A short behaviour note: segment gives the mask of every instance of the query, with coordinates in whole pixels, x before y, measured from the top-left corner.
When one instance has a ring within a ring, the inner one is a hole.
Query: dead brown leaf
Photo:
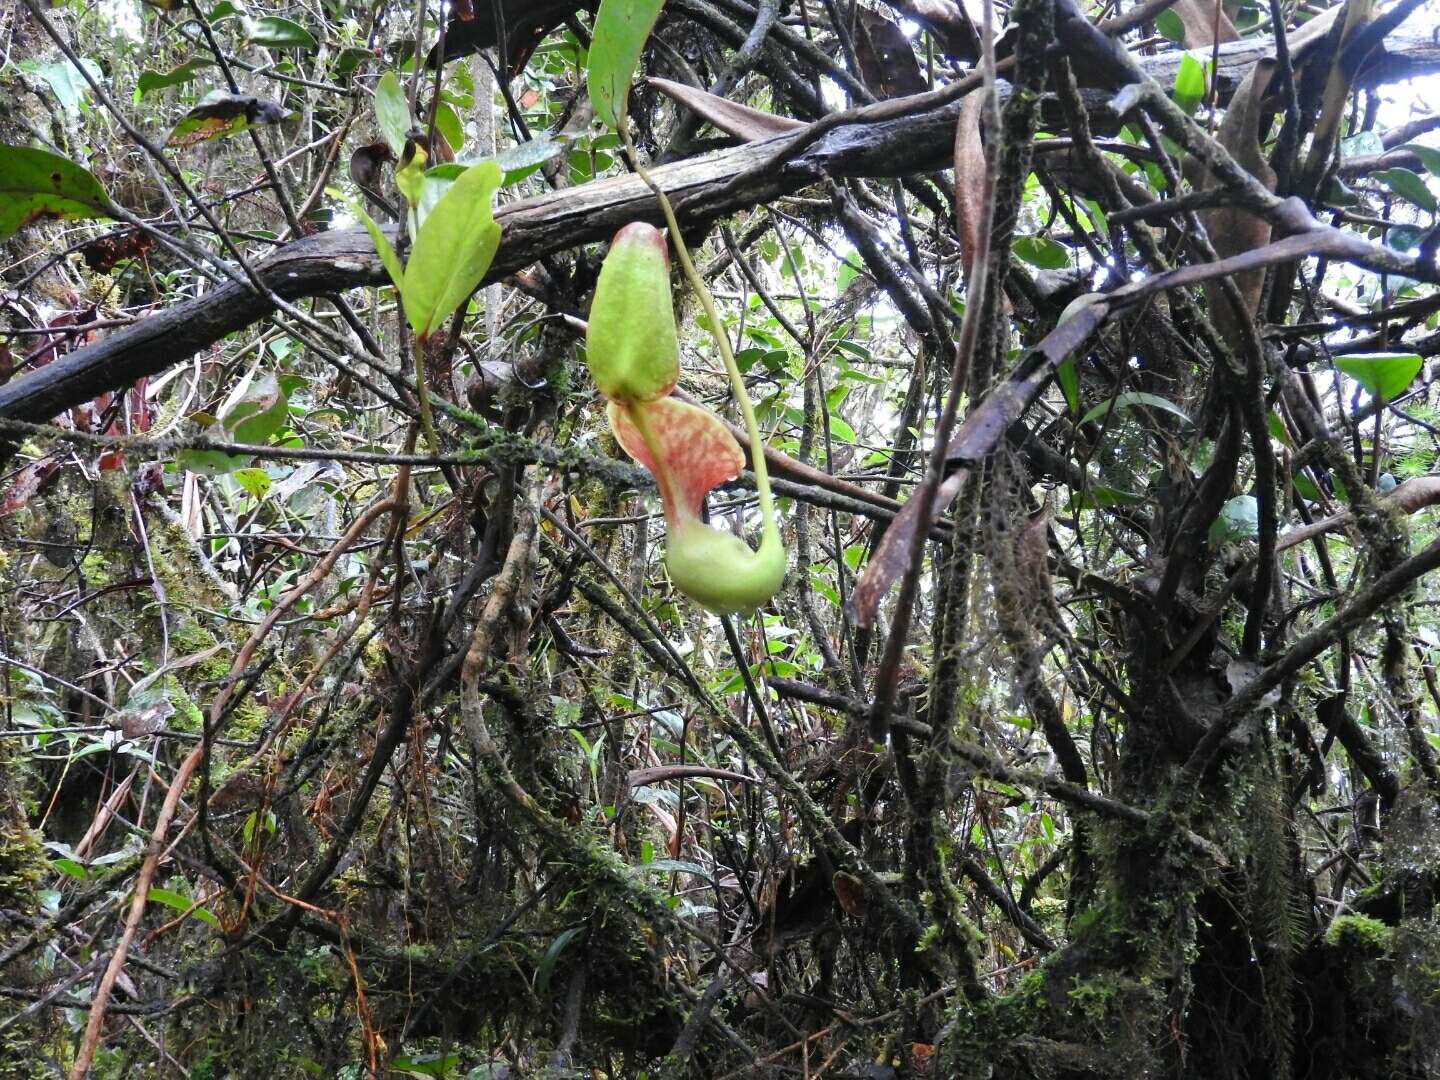
[[[716,128],[745,141],[758,141],[789,133],[806,126],[803,122],[769,113],[711,94],[706,91],[664,78],[650,77],[648,83]]]
[[[957,120],[954,155],[955,198],[958,236],[960,242],[962,268],[968,277],[978,250],[982,216],[986,206],[985,187],[987,180],[986,158],[981,136],[980,121],[984,106],[984,92],[977,91],[969,94],[962,101]]]
[[[854,47],[864,83],[876,97],[882,99],[906,96],[927,91],[928,85],[920,70],[912,44],[897,24],[878,12],[857,7],[856,14]]]

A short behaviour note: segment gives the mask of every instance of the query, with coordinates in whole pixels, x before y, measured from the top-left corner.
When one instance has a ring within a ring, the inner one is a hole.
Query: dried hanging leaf
[[[1265,156],[1259,141],[1260,127],[1263,117],[1262,103],[1276,67],[1276,61],[1267,57],[1258,62],[1245,77],[1231,101],[1217,136],[1218,140],[1236,161],[1260,181],[1269,190],[1275,190],[1276,175]],[[1271,224],[1256,215],[1235,207],[1225,207],[1201,213],[1201,219],[1220,259],[1267,245],[1271,235]],[[1233,346],[1239,341],[1241,321],[1226,299],[1222,284],[1219,280],[1206,283],[1205,288],[1212,320],[1225,339]],[[1236,275],[1235,282],[1252,316],[1259,303],[1265,270],[1253,269]],[[1200,186],[1206,190],[1217,186],[1215,178],[1207,175]]]
[[[867,910],[867,901],[864,884],[859,878],[844,871],[837,871],[832,878],[832,885],[837,899],[844,913],[855,918],[864,918]]]
[[[980,122],[984,107],[984,92],[978,91],[969,94],[962,101],[957,121],[954,155],[955,200],[962,266],[967,279],[978,250],[982,216],[985,212],[987,172],[986,159],[980,131]]]
[[[927,91],[928,85],[920,70],[911,42],[897,25],[881,14],[862,8],[856,8],[855,50],[864,83],[876,97],[881,99],[906,96]]]
[[[719,130],[748,142],[758,141],[779,135],[791,133],[806,126],[803,122],[769,113],[711,94],[706,91],[667,79],[652,77],[645,81]]]
[[[1186,49],[1192,49],[1212,46],[1218,41],[1223,43],[1239,40],[1239,34],[1226,13],[1220,0],[1177,0],[1171,9],[1179,18],[1184,29],[1183,44]]]
[[[886,0],[891,7],[925,26],[931,33],[948,58],[975,62],[982,55],[977,24],[965,7],[950,0]]]
[[[81,247],[79,251],[87,266],[93,273],[108,273],[118,262],[139,257],[153,247],[153,238],[148,234],[135,230],[118,230],[93,239]]]

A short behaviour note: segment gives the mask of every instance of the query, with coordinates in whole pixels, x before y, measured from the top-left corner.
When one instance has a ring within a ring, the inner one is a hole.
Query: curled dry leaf
[[[898,25],[879,13],[857,7],[854,46],[863,81],[875,96],[882,99],[906,96],[923,92],[929,88],[920,70],[912,44]]]
[[[664,78],[652,77],[647,79],[647,83],[719,130],[748,142],[791,133],[806,126],[803,122],[769,113],[711,94],[706,91]]]
[[[960,242],[962,267],[968,279],[978,249],[982,215],[985,210],[986,159],[981,135],[980,122],[984,107],[984,93],[976,90],[962,100],[957,120],[954,155],[955,197],[958,237]]]
[[[1263,117],[1262,104],[1276,66],[1276,60],[1266,58],[1258,62],[1246,76],[1231,101],[1218,133],[1218,140],[1234,159],[1270,190],[1274,191],[1276,175],[1265,156],[1259,141],[1260,127]],[[1245,210],[1233,207],[1223,207],[1201,213],[1201,219],[1219,257],[1224,258],[1261,247],[1269,242],[1272,227],[1265,220]],[[1205,289],[1212,319],[1221,333],[1232,346],[1238,342],[1241,321],[1226,299],[1222,281],[1206,282]],[[1250,315],[1254,314],[1259,302],[1265,271],[1259,268],[1236,275],[1235,281]],[[1207,174],[1199,185],[1203,189],[1217,187],[1216,179]]]
[[[867,910],[867,902],[864,884],[859,878],[845,871],[837,871],[832,878],[832,886],[839,904],[846,915],[856,918],[864,918]]]
[[[218,91],[209,94],[190,110],[172,130],[165,144],[170,147],[187,146],[218,137],[234,134],[254,125],[279,123],[287,114],[280,104],[271,100],[248,95],[232,94]]]
[[[1180,19],[1184,29],[1183,44],[1185,48],[1190,49],[1212,46],[1217,42],[1229,42],[1239,40],[1239,34],[1226,13],[1220,0],[1177,0],[1172,9]]]

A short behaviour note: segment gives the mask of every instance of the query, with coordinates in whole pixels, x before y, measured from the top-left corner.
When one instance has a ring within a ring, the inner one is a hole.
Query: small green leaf
[[[412,1076],[447,1078],[453,1076],[460,1066],[462,1060],[459,1054],[435,1054],[411,1057],[403,1056],[395,1058],[389,1066],[392,1070]]]
[[[1342,158],[1347,159],[1362,157],[1376,156],[1384,152],[1384,146],[1379,136],[1373,131],[1366,131],[1342,140],[1341,146]]]
[[[449,145],[453,152],[458,153],[462,148],[465,142],[465,134],[463,126],[459,118],[451,106],[443,102],[436,108],[435,119],[436,129]]]
[[[380,228],[357,201],[351,201],[349,205],[351,210],[359,219],[369,233],[385,268],[397,291],[403,295],[405,270],[395,250]]]
[[[155,91],[187,83],[197,78],[203,69],[213,65],[213,61],[202,58],[194,58],[164,73],[149,69],[142,71],[137,82],[137,94],[142,97]]]
[[[1182,56],[1177,72],[1174,85],[1174,97],[1177,103],[1188,112],[1192,111],[1204,97],[1206,88],[1205,66],[1189,52]]]
[[[408,157],[402,156],[402,163],[395,173],[395,183],[412,209],[419,208],[422,203],[426,186],[426,165],[429,157],[418,142],[407,142],[407,147],[413,151]],[[418,231],[419,225],[412,222],[412,228]]]
[[[1161,36],[1178,44],[1183,44],[1185,31],[1183,22],[1178,14],[1170,8],[1158,14],[1155,21],[1156,27]]]
[[[112,203],[102,187],[92,174],[69,159],[38,149],[0,145],[0,241],[7,239],[23,227],[42,219],[61,220],[108,218],[112,216]]]
[[[1423,179],[1413,171],[1402,167],[1394,167],[1375,174],[1376,179],[1380,180],[1394,193],[1419,207],[1432,213],[1437,210],[1437,200]]]
[[[344,80],[363,64],[375,58],[372,50],[354,46],[350,46],[340,50],[334,62],[334,74],[337,79]]]
[[[1285,446],[1294,449],[1294,444],[1285,426],[1283,419],[1273,411],[1268,414],[1267,423],[1271,436]]]
[[[211,434],[219,440],[257,445],[265,444],[284,426],[289,414],[289,398],[274,375],[266,375],[252,382],[239,402],[211,427]],[[185,450],[177,455],[178,464],[191,471],[211,476],[234,472],[251,464],[250,455],[233,455],[219,451]]]
[[[377,85],[375,93],[375,110],[377,122],[383,137],[398,161],[402,158],[408,132],[413,124],[406,96],[394,71],[386,71]]]
[[[1433,176],[1440,177],[1440,149],[1415,143],[1409,143],[1397,148],[1415,154],[1423,168]]]
[[[545,135],[519,143],[499,153],[495,159],[504,172],[503,186],[514,184],[532,174],[544,163],[566,152],[570,142],[569,138],[564,136],[553,137]]]
[[[585,926],[575,926],[567,929],[557,936],[547,950],[536,970],[535,989],[537,993],[542,994],[547,990],[559,957],[568,945],[585,930]]]
[[[1388,247],[1401,252],[1409,252],[1420,246],[1430,229],[1426,228],[1407,225],[1394,225],[1387,230],[1384,242]]]
[[[90,91],[90,86],[79,69],[67,61],[41,64],[31,62],[21,63],[21,70],[38,75],[46,81],[62,106],[69,113],[78,113]],[[103,72],[98,63],[88,58],[82,58],[80,62],[93,79],[98,82],[103,79]]]
[[[1114,506],[1137,505],[1145,501],[1143,496],[1106,485],[1099,484],[1088,487],[1078,494],[1073,501],[1074,508],[1080,510],[1091,510],[1106,509]]]
[[[1314,502],[1322,500],[1322,492],[1312,479],[1301,472],[1293,477],[1293,484],[1297,492],[1305,499]]]
[[[319,45],[312,34],[297,22],[279,16],[265,16],[246,23],[247,36],[252,43],[271,48],[299,48],[314,51]]]
[[[1016,256],[1026,262],[1044,269],[1058,270],[1070,266],[1070,254],[1064,246],[1046,237],[1036,236],[1032,237],[1021,237],[1014,242],[1013,249]]]
[[[1423,360],[1419,355],[1411,353],[1377,353],[1336,357],[1335,363],[1340,370],[1353,378],[1373,396],[1392,402],[1408,388],[1423,367]]]
[[[183,913],[187,913],[198,920],[219,930],[221,925],[217,917],[203,906],[196,906],[192,909],[193,899],[167,889],[151,887],[148,894],[149,900]]]
[[[471,295],[484,276],[499,246],[501,229],[493,218],[492,199],[502,180],[498,164],[488,160],[467,170],[451,187],[430,212],[414,241],[402,291],[407,316],[418,337],[423,341],[442,326],[444,320]]]
[[[1258,502],[1254,495],[1241,495],[1224,502],[1218,517],[1211,525],[1210,537],[1211,543],[1220,544],[1257,537],[1259,533],[1258,514]]]
[[[262,468],[243,468],[235,471],[233,477],[240,486],[257,499],[262,499],[271,487],[271,480],[269,476]]]
[[[1078,414],[1081,408],[1078,375],[1074,358],[1071,357],[1062,362],[1055,373],[1068,407],[1072,414]]]
[[[1123,393],[1090,409],[1079,421],[1082,425],[1104,417],[1112,408],[1116,411],[1139,406],[1149,407],[1173,414],[1186,423],[1191,422],[1185,412],[1169,401],[1155,394],[1135,391]]]
[[[663,0],[601,0],[594,27],[589,55],[588,88],[596,116],[611,128],[617,128],[634,73],[645,44],[663,6]]]

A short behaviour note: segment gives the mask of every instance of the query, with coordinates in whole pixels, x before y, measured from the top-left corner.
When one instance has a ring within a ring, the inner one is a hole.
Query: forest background
[[[0,1076],[229,1076],[1440,1077],[1440,618],[1436,614],[1440,155],[1435,12],[1417,1],[1117,0],[606,0],[618,33],[584,0],[61,0],[20,0],[0,13]],[[759,609],[714,615],[677,588],[664,558],[678,535],[651,477],[614,442],[586,333],[606,245],[623,225],[666,222],[651,182],[673,202],[680,379],[673,396],[715,409],[742,448],[749,445],[719,334],[755,407],[769,478],[732,468],[707,498],[710,524],[755,541],[772,489],[787,574]],[[716,306],[713,316],[678,266],[681,239]]]

